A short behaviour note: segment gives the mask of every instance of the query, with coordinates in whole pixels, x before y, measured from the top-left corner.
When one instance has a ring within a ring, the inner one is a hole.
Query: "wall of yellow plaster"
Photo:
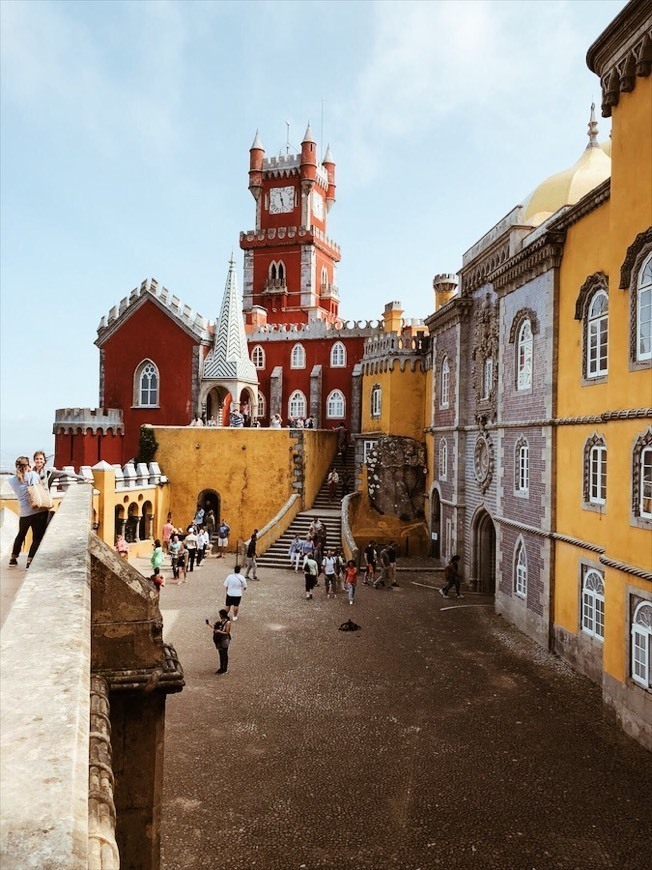
[[[419,370],[412,371],[407,364],[403,372],[396,361],[393,370],[363,376],[361,428],[362,433],[373,432],[381,432],[391,435],[409,437],[422,442],[426,405],[426,378],[423,372]],[[376,383],[380,385],[382,391],[381,418],[371,418],[371,390]]]
[[[310,509],[327,475],[337,451],[337,433],[333,431],[313,430],[304,430],[304,504],[303,509]]]

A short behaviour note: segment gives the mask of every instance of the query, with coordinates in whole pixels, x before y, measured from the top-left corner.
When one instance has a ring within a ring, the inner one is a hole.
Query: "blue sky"
[[[329,216],[329,234],[343,248],[338,278],[343,316],[375,320],[388,300],[400,300],[408,317],[426,317],[432,310],[432,275],[459,269],[463,252],[547,176],[575,162],[585,146],[590,102],[600,103],[599,81],[585,66],[586,49],[623,7],[624,0],[460,0],[353,2],[217,2],[162,0],[53,2],[4,0],[0,5],[1,71],[0,133],[1,283],[1,460],[53,444],[51,430],[55,408],[98,405],[98,351],[93,343],[100,318],[144,279],[151,276],[211,320],[218,313],[231,251],[235,249],[241,277],[240,231],[253,228],[254,202],[247,189],[248,150],[258,128],[268,156],[283,150],[289,120],[291,144],[298,147],[308,120],[321,147],[330,143],[337,167],[337,202]],[[608,139],[609,121],[600,119],[600,140]]]

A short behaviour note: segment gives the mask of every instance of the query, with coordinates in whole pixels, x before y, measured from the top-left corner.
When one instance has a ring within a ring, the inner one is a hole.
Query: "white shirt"
[[[227,595],[237,597],[241,597],[243,591],[248,587],[245,579],[241,574],[231,573],[226,578],[223,585],[224,585],[227,591]]]
[[[335,573],[335,565],[337,561],[337,557],[325,557],[322,562],[325,574],[331,574]]]
[[[184,543],[187,549],[191,550],[197,548],[197,544],[198,540],[196,535],[192,532],[187,534],[184,540]]]

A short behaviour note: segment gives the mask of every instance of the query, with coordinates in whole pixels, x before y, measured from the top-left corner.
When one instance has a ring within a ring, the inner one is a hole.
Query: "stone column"
[[[94,489],[99,490],[97,516],[98,527],[97,534],[109,547],[113,548],[115,540],[115,502],[116,470],[103,459],[92,468]]]
[[[353,433],[359,433],[361,428],[361,422],[362,386],[363,378],[362,365],[357,363],[352,370],[351,393],[350,424],[350,431]]]
[[[310,381],[309,413],[314,419],[314,424],[315,428],[321,428],[322,389],[322,365],[315,365],[311,372]]]
[[[276,366],[271,373],[270,384],[270,408],[269,406],[270,421],[273,414],[278,413],[283,419],[282,406],[283,366]]]

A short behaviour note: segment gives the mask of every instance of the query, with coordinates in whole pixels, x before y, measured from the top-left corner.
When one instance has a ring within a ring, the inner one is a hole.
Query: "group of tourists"
[[[213,537],[216,531],[214,510],[207,511],[199,504],[194,517],[187,527],[175,527],[170,513],[162,530],[162,539],[154,541],[151,563],[154,572],[150,579],[159,592],[165,581],[162,574],[164,559],[168,557],[174,581],[179,585],[187,582],[187,573],[192,573],[196,567],[200,568],[203,561],[211,551]],[[223,558],[228,548],[230,528],[226,520],[222,519],[217,529],[217,558]],[[122,555],[126,555],[122,550],[127,547],[122,536],[118,535],[116,543],[116,551]]]

